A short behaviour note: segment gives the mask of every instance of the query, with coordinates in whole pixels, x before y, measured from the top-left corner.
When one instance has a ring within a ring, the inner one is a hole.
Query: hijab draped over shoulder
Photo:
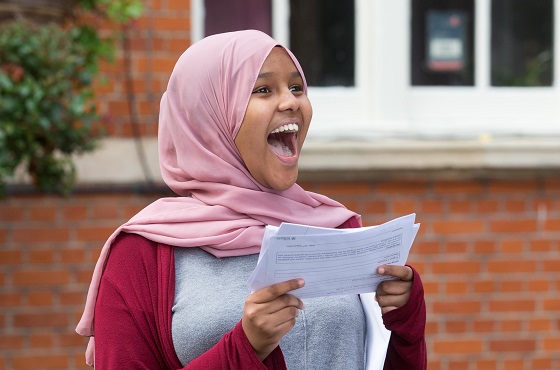
[[[160,169],[165,182],[179,197],[162,198],[149,205],[116,230],[104,245],[94,271],[83,315],[76,330],[82,336],[93,336],[93,314],[99,285],[105,262],[112,242],[120,232],[134,233],[156,242],[181,247],[200,247],[217,257],[237,256],[258,253],[266,225],[278,226],[281,222],[304,223],[315,226],[336,227],[352,217],[360,217],[335,201],[321,195],[305,191],[296,184],[283,192],[263,187],[253,178],[245,166],[237,149],[234,140],[239,130],[258,74],[269,53],[279,43],[260,31],[248,30],[210,36],[190,46],[179,59],[171,75],[167,88],[161,100],[158,137]],[[303,72],[293,53],[287,51],[303,78]]]

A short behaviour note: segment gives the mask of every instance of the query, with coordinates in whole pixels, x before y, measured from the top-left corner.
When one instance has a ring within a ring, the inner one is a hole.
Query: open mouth
[[[279,156],[284,157],[292,157],[297,155],[297,133],[300,127],[296,124],[287,124],[277,128],[269,134],[267,139],[268,143],[273,151]]]

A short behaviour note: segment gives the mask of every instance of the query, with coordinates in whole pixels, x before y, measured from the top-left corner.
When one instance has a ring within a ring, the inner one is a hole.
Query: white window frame
[[[410,0],[355,0],[356,46],[355,87],[311,87],[309,93],[314,109],[314,123],[310,131],[310,138],[354,137],[360,139],[382,135],[413,137],[460,137],[485,134],[498,135],[541,135],[560,134],[560,89],[559,85],[560,63],[560,1],[555,1],[554,70],[553,87],[510,88],[490,86],[489,76],[490,64],[490,0],[475,0],[475,67],[475,86],[461,87],[433,86],[422,87],[410,85]],[[273,36],[284,45],[289,45],[289,0],[273,0]],[[202,36],[203,22],[203,0],[193,0],[193,42]]]

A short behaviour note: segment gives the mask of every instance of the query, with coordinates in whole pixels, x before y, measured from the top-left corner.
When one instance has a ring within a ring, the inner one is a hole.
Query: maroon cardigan
[[[241,321],[212,348],[183,367],[178,359],[173,345],[171,327],[171,310],[174,298],[175,280],[175,271],[173,247],[153,242],[138,235],[121,233],[113,243],[102,278],[96,303],[94,327],[95,337],[95,368],[100,369],[133,368],[138,369],[265,369],[283,370],[287,368],[279,345],[262,363],[257,357],[242,329]],[[384,369],[426,369],[426,346],[424,336],[426,315],[422,284],[419,276],[415,270],[413,288],[408,302],[402,307],[383,315],[384,324],[392,333]],[[348,222],[341,226],[351,227],[356,225]]]

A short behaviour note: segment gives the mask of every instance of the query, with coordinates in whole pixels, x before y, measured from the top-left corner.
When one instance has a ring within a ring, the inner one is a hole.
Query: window
[[[491,10],[491,86],[516,86],[520,87],[551,86],[553,79],[553,36],[553,0],[541,0],[537,1],[525,0],[510,1],[506,0],[493,0]]]
[[[560,27],[555,26],[560,17],[559,0],[356,0],[352,1],[316,0],[270,0],[272,36],[284,44],[290,46],[302,64],[310,83],[309,95],[314,107],[314,117],[309,138],[366,140],[387,136],[427,138],[475,137],[481,134],[492,134],[506,136],[560,134],[560,88],[556,77],[560,64],[554,56],[560,45]],[[193,42],[203,36],[204,0],[193,0]]]

